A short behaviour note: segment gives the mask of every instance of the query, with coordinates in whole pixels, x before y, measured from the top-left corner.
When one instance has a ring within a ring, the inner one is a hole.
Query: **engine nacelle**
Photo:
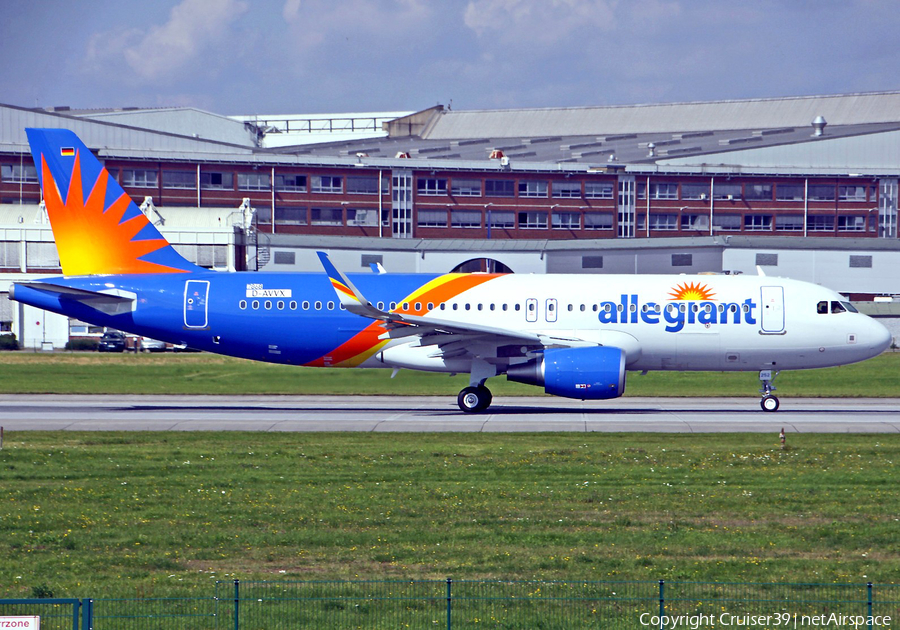
[[[621,349],[608,346],[548,349],[539,357],[526,363],[512,366],[507,371],[508,380],[545,387],[545,393],[569,398],[582,399],[609,399],[621,396],[625,389],[625,354]]]

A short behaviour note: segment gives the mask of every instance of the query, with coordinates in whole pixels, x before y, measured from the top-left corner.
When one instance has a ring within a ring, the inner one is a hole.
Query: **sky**
[[[225,115],[333,113],[418,110],[441,104],[456,110],[586,106],[720,100],[900,90],[900,14],[895,0],[153,0],[4,0],[0,8],[0,103],[25,107],[68,106],[78,108],[189,106]]]

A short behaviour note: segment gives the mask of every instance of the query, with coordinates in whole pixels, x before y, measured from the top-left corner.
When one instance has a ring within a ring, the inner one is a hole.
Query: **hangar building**
[[[507,270],[522,273],[688,273],[728,271],[788,276],[823,284],[863,302],[899,295],[897,223],[898,179],[900,175],[900,92],[651,105],[454,112],[440,105],[417,112],[304,116],[222,116],[194,109],[36,110],[0,104],[0,331],[14,331],[27,347],[59,346],[81,322],[52,322],[53,316],[24,312],[3,292],[8,283],[28,277],[59,274],[59,263],[24,133],[25,127],[66,127],[78,133],[181,254],[208,268],[319,271],[314,252],[323,248],[347,271],[361,270],[378,261],[389,271]]]

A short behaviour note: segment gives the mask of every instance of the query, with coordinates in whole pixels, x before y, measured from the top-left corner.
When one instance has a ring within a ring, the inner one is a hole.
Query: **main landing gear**
[[[763,370],[759,372],[759,379],[761,383],[760,393],[762,396],[760,401],[760,405],[763,411],[769,412],[773,412],[778,410],[780,403],[778,398],[771,393],[777,389],[772,383],[779,373],[771,370]]]
[[[458,395],[458,403],[459,407],[463,412],[470,413],[474,413],[482,411],[488,408],[492,401],[492,395],[489,389],[482,384],[477,386],[469,386],[460,391]]]

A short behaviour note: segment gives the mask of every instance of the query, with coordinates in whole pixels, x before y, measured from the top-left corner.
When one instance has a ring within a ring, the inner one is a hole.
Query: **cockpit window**
[[[848,312],[854,313],[858,313],[858,310],[849,302],[841,302],[841,303]]]
[[[827,314],[828,312],[828,302],[826,301],[819,301],[817,305],[817,313],[820,314]]]
[[[846,310],[842,303],[837,301],[831,301],[831,313],[839,313],[846,312]]]
[[[817,314],[838,313],[848,312],[853,313],[858,313],[858,310],[850,302],[844,301],[831,301],[830,303],[827,301],[819,301],[817,304]],[[830,305],[830,311],[829,308],[829,303]]]

